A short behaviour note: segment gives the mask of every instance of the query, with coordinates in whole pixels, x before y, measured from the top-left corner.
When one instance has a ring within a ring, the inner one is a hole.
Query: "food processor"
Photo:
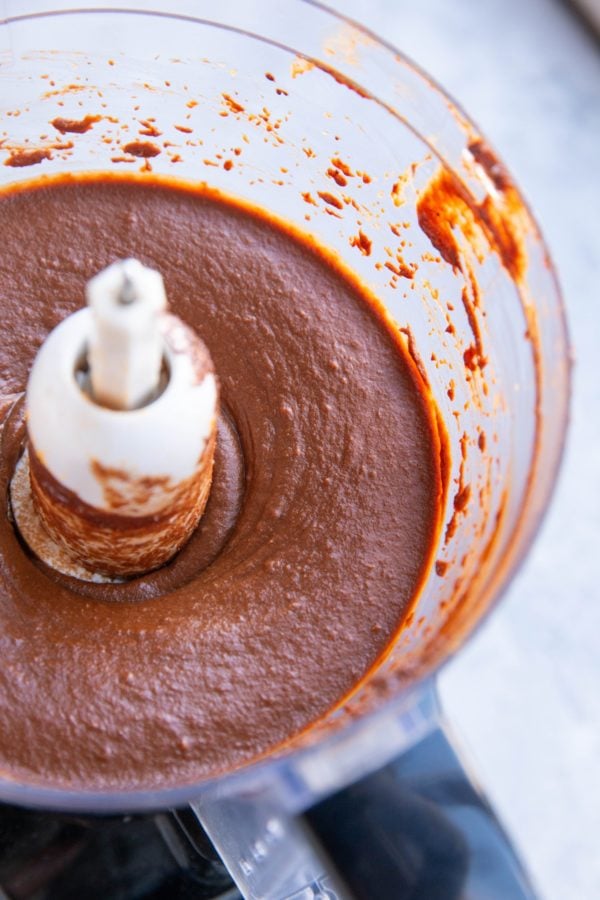
[[[375,36],[318,3],[224,0],[217,6],[196,0],[62,3],[57,0],[4,0],[0,25],[0,76],[2,80],[1,185],[62,173],[136,171],[140,178],[151,172],[234,196],[293,225],[331,253],[377,296],[400,331],[422,380],[440,410],[446,485],[444,522],[432,567],[392,646],[342,703],[310,728],[252,764],[201,783],[172,785],[168,789],[124,792],[71,791],[0,778],[0,895],[12,898],[123,897],[243,897],[270,900],[324,898],[529,898],[535,895],[518,857],[473,778],[464,771],[435,698],[435,673],[460,647],[506,588],[529,548],[552,492],[562,451],[568,409],[569,351],[562,306],[553,268],[536,224],[502,164],[466,114],[409,60]]]

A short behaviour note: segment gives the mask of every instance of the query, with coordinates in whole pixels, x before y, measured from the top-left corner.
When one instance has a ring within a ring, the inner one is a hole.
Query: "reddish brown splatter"
[[[483,220],[487,232],[493,236],[492,246],[497,250],[503,265],[517,283],[522,279],[526,266],[526,258],[521,239],[517,232],[516,227],[500,208],[495,203],[493,198],[489,194],[479,207],[479,212]],[[505,188],[506,196],[508,196],[509,189]],[[510,189],[513,193],[515,189]]]
[[[343,161],[338,157],[331,157],[331,165],[340,171],[347,177],[353,177],[354,173],[348,164]]]
[[[231,112],[236,113],[240,113],[245,111],[245,107],[233,98],[227,93],[223,93],[222,96],[223,101],[227,106]]]
[[[399,277],[402,277],[411,280],[414,278],[415,271],[415,267],[404,263],[401,259],[397,259],[395,263],[389,260],[384,263],[385,267]]]
[[[335,195],[325,191],[318,191],[318,196],[326,203],[334,207],[339,210],[343,209],[343,202]]]
[[[17,168],[35,165],[47,159],[52,159],[52,154],[50,148],[37,148],[39,149],[26,150],[22,149],[13,151],[4,162],[4,165]]]
[[[391,197],[393,202],[395,206],[400,206],[404,204],[403,191],[406,181],[406,179],[400,179],[392,185],[391,192]]]
[[[90,130],[94,124],[103,118],[99,115],[88,115],[80,120],[69,119],[60,117],[55,118],[49,122],[54,128],[62,134],[69,133],[76,133],[81,134]]]
[[[479,448],[481,452],[485,452],[486,446],[486,437],[485,432],[481,431],[478,436],[478,440],[477,443]]]
[[[303,57],[297,57],[292,63],[290,67],[291,76],[294,78],[311,70],[315,67],[316,64]]]
[[[227,171],[229,171],[233,168],[234,164],[232,160],[228,159],[229,160],[225,160],[223,164],[223,168]]]
[[[77,84],[71,84],[67,85],[62,88],[46,92],[42,95],[45,99],[53,96],[60,96],[84,91],[88,89],[85,85]],[[55,86],[56,82],[52,80],[48,82],[50,86]]]
[[[458,519],[456,513],[455,513],[450,520],[446,528],[444,540],[446,544],[453,538],[457,530],[458,526]]]
[[[161,136],[162,132],[157,128],[152,119],[146,120],[140,120],[140,125],[142,126],[139,130],[139,134],[150,137],[156,137]]]
[[[303,192],[301,195],[303,200],[308,203],[312,205],[317,206],[317,204],[315,200],[312,196],[310,192]]]
[[[275,78],[273,74],[269,72],[266,72],[265,74],[265,78],[272,82],[276,81],[275,80]]]
[[[433,179],[419,197],[417,203],[417,214],[419,225],[434,246],[440,253],[444,260],[457,270],[461,268],[460,249],[457,240],[453,232],[453,228],[457,223],[457,207],[460,211],[465,205],[464,190],[456,178],[445,169],[441,169],[437,176]]]
[[[504,184],[502,198],[498,202],[488,194],[480,204],[475,200],[455,175],[445,168],[441,168],[417,199],[417,210],[419,225],[445,260],[457,270],[462,270],[460,248],[454,229],[458,229],[468,241],[473,242],[478,231],[483,230],[491,247],[498,255],[503,266],[517,283],[522,279],[526,265],[526,257],[517,223],[522,206],[515,189],[508,183]]]
[[[326,172],[327,176],[331,178],[341,187],[347,186],[347,179],[342,172],[337,169],[331,166]]]
[[[372,251],[372,241],[363,231],[359,229],[358,234],[351,237],[350,242],[351,246],[358,248],[363,255],[370,256]]]
[[[463,513],[471,497],[471,485],[468,484],[459,489],[453,500],[454,512],[447,526],[445,534],[445,543],[447,544],[455,534],[458,527],[458,516]]]
[[[147,159],[158,156],[161,152],[160,148],[155,144],[151,142],[134,140],[122,146],[123,151],[134,156]]]
[[[484,142],[482,138],[478,138],[473,140],[468,144],[468,148],[475,160],[484,170],[492,182],[499,191],[504,191],[512,185],[507,171],[488,145]]]
[[[475,309],[479,302],[479,292],[476,280],[472,272],[470,275],[471,288],[476,300],[472,300],[468,289],[466,285],[464,286],[461,294],[463,305],[474,339],[477,356],[475,361],[478,367],[482,369],[487,365],[487,359],[483,350],[483,344],[481,332]]]
[[[464,511],[468,503],[471,496],[471,485],[464,482],[466,462],[470,440],[467,433],[464,431],[459,441],[461,453],[461,457],[458,481],[458,489],[453,501],[453,513],[451,518],[447,525],[444,538],[446,545],[456,533],[458,526],[458,518]]]
[[[407,348],[410,356],[425,386],[429,389],[429,383],[428,374],[417,348],[417,344],[413,333],[409,326],[404,326],[398,329],[407,339]],[[440,429],[440,433],[443,433],[441,428],[442,424],[441,421],[437,424]]]
[[[337,83],[345,87],[362,98],[367,99],[372,99],[372,95],[364,88],[359,84],[343,75],[339,71],[328,65],[322,62],[319,62],[315,65],[324,72],[334,78]],[[315,64],[311,64],[311,68],[313,68]]]
[[[173,127],[180,132],[185,134],[189,134],[193,133],[193,129],[191,127],[183,125],[174,125]]]
[[[276,90],[276,94],[280,96],[287,96],[289,95],[287,91],[285,89],[278,87]]]
[[[439,577],[443,577],[446,573],[449,566],[449,562],[438,560],[435,564],[435,569],[436,573]]]
[[[479,354],[476,345],[471,345],[463,352],[463,360],[466,368],[473,372],[477,370],[479,366]]]

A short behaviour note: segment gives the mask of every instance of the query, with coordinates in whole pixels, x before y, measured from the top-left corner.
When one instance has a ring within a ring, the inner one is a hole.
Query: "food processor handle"
[[[439,713],[437,724],[424,738],[384,767],[320,801],[303,814],[302,822],[319,855],[339,886],[335,895],[360,900],[477,900],[535,900],[536,895],[508,837],[483,794],[462,765],[450,739],[448,727]]]
[[[238,790],[211,797],[208,793],[192,806],[194,816],[247,900],[441,900],[535,900],[536,895],[511,842],[479,787],[461,763],[438,703],[434,682],[428,682],[383,710],[377,717],[360,721],[335,742],[330,741],[258,770],[254,782],[242,776]]]

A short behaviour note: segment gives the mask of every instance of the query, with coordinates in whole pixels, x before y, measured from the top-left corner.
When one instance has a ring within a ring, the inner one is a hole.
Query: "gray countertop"
[[[463,105],[500,153],[530,202],[546,236],[562,282],[576,359],[572,420],[566,458],[552,507],[530,556],[500,607],[440,678],[444,705],[489,795],[517,843],[542,897],[548,900],[596,900],[600,893],[600,594],[595,567],[600,548],[600,46],[560,0],[418,0],[329,0],[329,5],[383,35],[432,74]]]

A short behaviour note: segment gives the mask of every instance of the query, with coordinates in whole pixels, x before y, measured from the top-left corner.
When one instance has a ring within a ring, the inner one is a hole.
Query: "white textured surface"
[[[600,558],[600,49],[558,0],[420,0],[329,0],[329,5],[367,25],[406,52],[461,102],[505,160],[537,215],[558,268],[566,300],[577,364],[568,452],[553,506],[529,559],[499,609],[441,677],[441,690],[447,711],[454,722],[490,796],[518,844],[542,896],[548,900],[597,900],[600,896],[600,594],[596,565]]]

